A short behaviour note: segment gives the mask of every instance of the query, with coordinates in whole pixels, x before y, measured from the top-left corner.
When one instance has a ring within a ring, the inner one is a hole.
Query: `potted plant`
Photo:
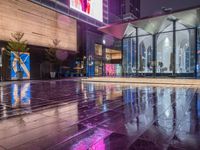
[[[23,74],[21,64],[23,64],[23,59],[22,61],[21,56],[24,52],[28,52],[29,50],[29,48],[27,46],[27,40],[23,40],[24,35],[25,34],[21,32],[17,32],[15,33],[11,33],[11,37],[12,37],[8,42],[7,48],[6,49],[6,53],[10,56],[12,52],[15,58],[15,63],[13,63],[11,67],[12,67],[12,68],[17,70],[16,72],[16,76],[18,80],[21,80],[23,78]]]
[[[56,69],[57,67],[60,63],[59,59],[57,59],[56,54],[57,49],[58,51],[58,46],[60,42],[58,39],[54,39],[53,41],[53,45],[52,46],[50,45],[48,49],[45,49],[46,53],[46,58],[47,60],[50,64],[50,76],[53,80],[56,76]]]

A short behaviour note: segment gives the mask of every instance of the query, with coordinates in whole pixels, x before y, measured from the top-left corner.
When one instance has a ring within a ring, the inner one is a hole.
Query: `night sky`
[[[191,7],[198,5],[200,5],[200,0],[141,0],[141,17],[150,16],[154,14],[159,14],[157,13],[161,12],[161,7],[163,6],[167,8],[173,8],[173,10],[177,10],[186,8]]]

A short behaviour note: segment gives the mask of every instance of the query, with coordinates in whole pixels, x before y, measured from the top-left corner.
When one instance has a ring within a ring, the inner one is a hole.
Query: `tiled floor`
[[[83,83],[75,81],[63,80],[58,81],[52,81],[18,82],[11,84],[6,84],[0,87],[0,150],[7,149],[19,150],[24,149],[36,150],[47,149],[57,150],[61,149],[68,150],[121,150],[125,149],[134,150],[163,150],[167,149],[172,150],[186,149],[191,150],[200,150],[200,92],[197,88],[183,87],[172,87],[169,85],[160,87],[116,84],[90,83]]]

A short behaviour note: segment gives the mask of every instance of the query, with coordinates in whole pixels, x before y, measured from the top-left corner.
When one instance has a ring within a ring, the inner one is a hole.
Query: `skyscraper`
[[[122,10],[122,19],[125,20],[135,19],[140,17],[140,0],[122,0],[122,6],[121,4]]]
[[[112,1],[114,0],[109,0],[109,23],[112,23],[117,22],[122,20],[124,21],[132,19],[139,18],[140,16],[140,0],[118,0]]]

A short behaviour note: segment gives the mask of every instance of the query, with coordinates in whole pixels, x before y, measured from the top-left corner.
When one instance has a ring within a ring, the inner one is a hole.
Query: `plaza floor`
[[[136,150],[200,150],[200,91],[198,87],[188,86],[173,86],[169,84],[156,86],[143,84],[139,85],[128,83],[124,84],[116,83],[100,83],[82,82],[79,80],[57,80],[53,81],[28,81],[7,83],[0,86],[0,150],[8,149],[19,150],[41,150],[45,149],[60,150]]]

